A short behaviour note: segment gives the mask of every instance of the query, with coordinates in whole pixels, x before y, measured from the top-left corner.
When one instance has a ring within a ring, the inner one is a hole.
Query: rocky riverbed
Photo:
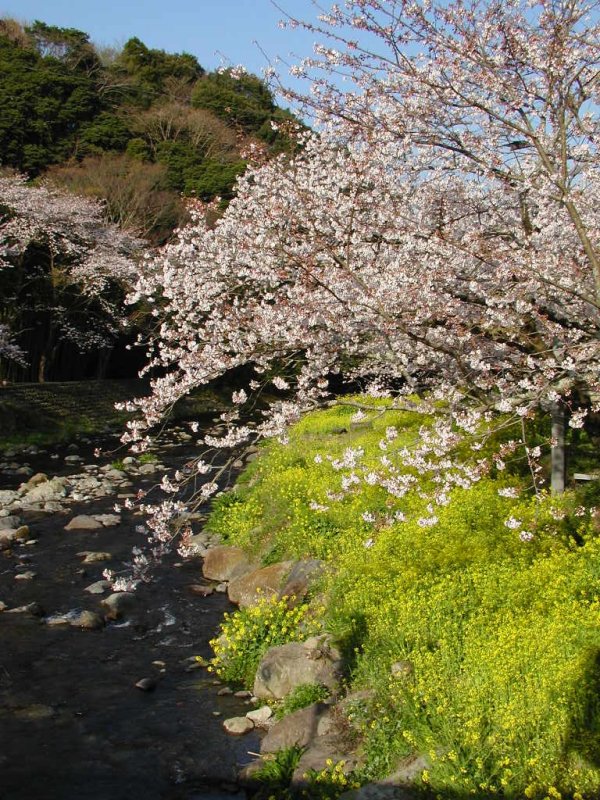
[[[114,504],[153,486],[162,467],[126,459],[115,468],[109,457],[94,459],[92,453],[97,443],[85,439],[77,445],[52,451],[33,448],[5,453],[0,458],[0,704],[0,800],[136,800],[192,800],[246,797],[235,781],[238,768],[249,762],[259,743],[255,732],[240,739],[225,734],[223,719],[246,715],[248,700],[220,692],[211,675],[199,667],[195,656],[210,657],[208,642],[230,604],[224,594],[206,590],[198,557],[180,561],[175,554],[158,570],[153,583],[141,586],[132,597],[114,599],[101,574],[107,567],[118,572],[129,559],[132,546],[143,542],[143,519],[131,511],[114,512]],[[156,455],[168,467],[180,466],[191,453],[192,439],[182,428],[173,430]],[[194,521],[202,542],[201,519]]]

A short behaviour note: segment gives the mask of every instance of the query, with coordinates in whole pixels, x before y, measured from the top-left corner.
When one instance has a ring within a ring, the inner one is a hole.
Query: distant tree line
[[[291,146],[285,127],[297,122],[288,111],[278,108],[267,85],[256,76],[234,70],[207,72],[193,55],[185,53],[172,54],[149,48],[136,37],[127,41],[121,50],[94,47],[86,33],[75,29],[55,27],[39,21],[24,26],[7,18],[0,20],[0,164],[35,178],[44,174],[73,192],[105,199],[108,219],[161,243],[186,216],[181,195],[208,201],[220,196],[225,203],[231,198],[234,180],[246,168],[245,154],[252,145],[267,157]]]

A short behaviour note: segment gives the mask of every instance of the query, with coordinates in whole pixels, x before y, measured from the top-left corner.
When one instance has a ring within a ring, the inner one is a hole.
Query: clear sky
[[[0,16],[9,16],[28,23],[36,19],[62,27],[72,27],[87,32],[94,43],[102,45],[121,45],[130,37],[137,36],[149,47],[163,49],[169,52],[188,52],[194,54],[205,68],[213,69],[222,64],[242,64],[250,71],[258,74],[268,64],[255,42],[273,59],[277,56],[287,59],[290,54],[307,55],[312,51],[313,36],[301,30],[280,30],[276,24],[282,15],[269,0],[0,0]],[[282,0],[278,4],[296,17],[314,20],[318,12],[311,0]],[[322,7],[329,8],[330,3],[325,0]]]

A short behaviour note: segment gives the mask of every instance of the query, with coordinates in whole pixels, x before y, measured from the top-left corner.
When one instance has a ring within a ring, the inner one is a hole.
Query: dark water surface
[[[191,656],[210,657],[209,641],[230,604],[222,593],[205,598],[194,596],[188,587],[200,579],[200,560],[193,559],[176,566],[177,555],[158,570],[154,582],[137,589],[137,606],[124,621],[110,623],[100,630],[82,630],[68,626],[49,627],[41,616],[0,613],[0,800],[195,800],[245,796],[234,786],[236,767],[253,759],[247,752],[259,749],[255,735],[232,739],[223,732],[222,719],[244,714],[248,709],[240,699],[217,696],[212,676],[203,669],[189,671]],[[75,514],[112,513],[115,497],[72,505],[66,513],[24,515],[37,544],[15,548],[10,555],[0,552],[0,599],[10,608],[37,601],[46,616],[82,608],[101,613],[100,596],[82,590],[101,577],[106,566],[118,570],[141,537],[134,529],[142,520],[125,512],[121,525],[96,531],[64,531],[64,526]],[[82,566],[78,551],[107,551],[114,557],[108,562]],[[37,574],[32,581],[16,581],[17,566],[24,563]],[[133,685],[145,677],[157,680],[156,689],[147,693]],[[36,470],[43,466],[48,475],[60,474],[56,460],[53,464],[31,463]],[[184,457],[175,448],[169,457],[173,464]],[[11,480],[6,480],[0,488],[10,488]]]

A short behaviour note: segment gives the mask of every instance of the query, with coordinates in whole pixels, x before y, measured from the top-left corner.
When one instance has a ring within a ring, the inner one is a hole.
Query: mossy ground
[[[327,606],[323,624],[335,635],[347,654],[350,687],[373,689],[372,699],[356,708],[353,723],[361,732],[368,764],[363,777],[378,777],[392,770],[401,758],[423,753],[429,761],[422,786],[441,797],[594,798],[600,795],[600,542],[597,517],[589,502],[597,488],[588,486],[587,500],[573,489],[560,498],[532,497],[524,490],[517,499],[497,494],[500,488],[525,486],[523,463],[483,478],[470,489],[455,489],[448,505],[436,509],[438,525],[422,528],[418,522],[427,503],[420,485],[398,500],[377,487],[362,484],[339,501],[330,498],[339,491],[340,476],[325,456],[339,457],[348,447],[361,447],[374,465],[381,455],[378,444],[390,424],[400,431],[393,447],[411,447],[426,419],[404,413],[372,414],[359,424],[352,424],[350,408],[340,407],[308,416],[291,431],[289,445],[271,443],[243,475],[237,489],[217,501],[209,525],[228,541],[261,555],[266,562],[284,558],[317,557],[330,565],[318,591]],[[402,679],[392,675],[391,665],[399,661],[410,661],[413,671]],[[509,516],[522,520],[519,530],[504,525]],[[396,510],[405,515],[403,522],[390,519]],[[518,535],[525,529],[534,536],[527,542]]]

